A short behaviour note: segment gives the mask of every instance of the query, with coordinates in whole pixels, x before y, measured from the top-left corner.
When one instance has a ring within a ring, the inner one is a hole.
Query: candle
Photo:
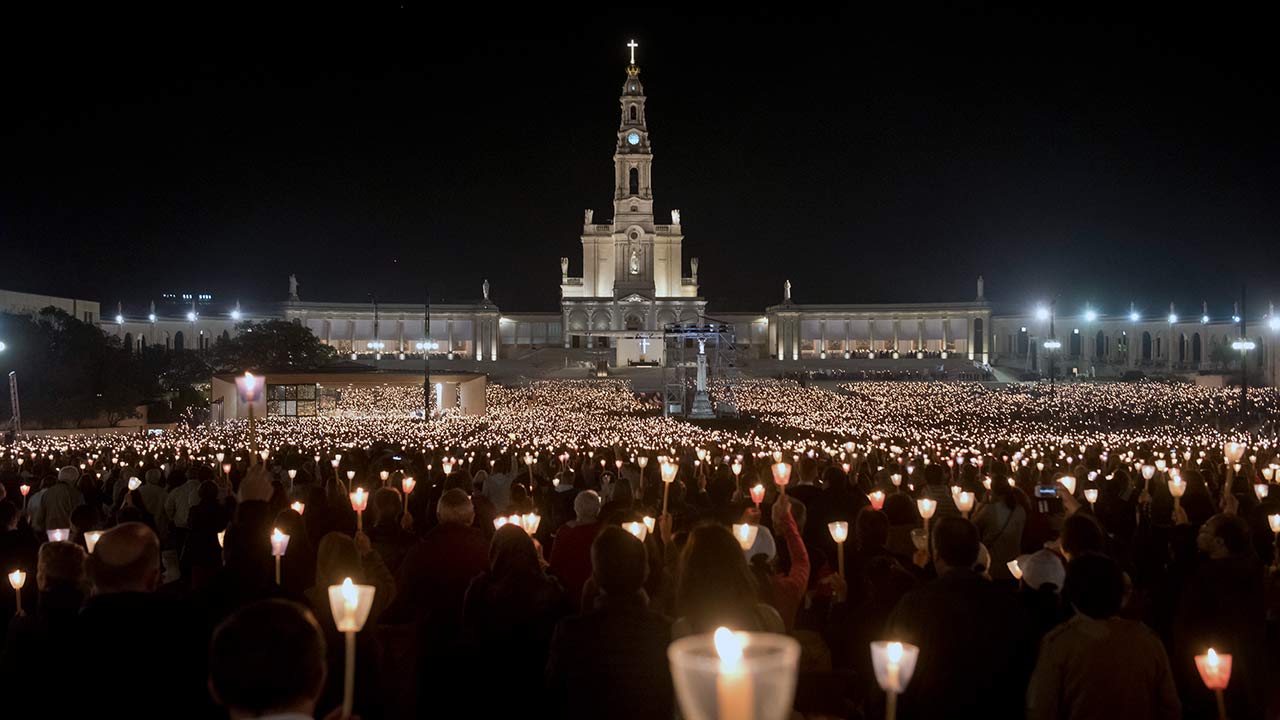
[[[779,486],[781,493],[785,495],[785,489],[789,482],[792,466],[789,464],[781,462],[776,462],[771,467],[775,484]]]
[[[402,487],[403,491],[406,496],[412,494],[416,485],[416,480],[410,476],[406,476],[402,478]]]
[[[1254,491],[1259,501],[1261,501],[1268,497],[1269,491],[1269,484],[1259,483],[1254,485]]]
[[[363,488],[357,487],[355,491],[350,493],[350,500],[353,508],[357,513],[357,527],[358,531],[362,531],[362,512],[366,509],[368,501],[368,494]]]
[[[743,638],[724,627],[718,627],[714,634],[715,649],[720,661],[716,682],[717,707],[719,720],[751,720],[753,716],[754,690],[751,677],[743,666]]]
[[[285,553],[289,542],[290,536],[284,533],[277,528],[274,528],[270,537],[271,551],[275,561],[275,579],[278,586],[281,582],[281,558]]]
[[[845,573],[844,552],[843,547],[848,535],[848,521],[833,521],[828,524],[829,531],[833,539],[837,545],[837,567],[838,573],[843,580]]]
[[[1076,489],[1076,477],[1068,475],[1061,478],[1060,482],[1066,489],[1068,495],[1074,496]]]
[[[14,570],[8,576],[9,581],[15,592],[16,598],[16,615],[20,616],[23,615],[22,605],[21,590],[25,583],[26,577],[26,573],[20,570]]]
[[[668,499],[669,489],[677,474],[678,470],[678,464],[663,461],[660,468],[661,479],[663,483],[663,497],[662,514],[666,516],[668,508]]]
[[[295,502],[291,503],[290,508],[296,512],[301,516],[304,512],[305,508],[305,504],[296,500]]]
[[[1202,680],[1207,688],[1214,691],[1218,708],[1220,720],[1227,720],[1223,692],[1228,686],[1232,669],[1232,654],[1218,654],[1213,648],[1209,648],[1205,654],[1195,656],[1195,663]]]
[[[68,540],[70,535],[70,528],[58,528],[56,529],[50,529],[46,531],[47,537],[49,542],[60,542]]]
[[[750,495],[752,500],[756,506],[758,512],[765,495],[765,487],[761,484],[758,483],[750,489]]]
[[[896,715],[896,697],[904,691],[912,676],[918,658],[919,648],[911,644],[894,641],[881,641],[870,644],[874,672],[878,684],[886,693],[886,720],[893,720]]]
[[[138,489],[142,484],[140,479],[136,477],[131,477],[128,481],[127,486],[129,491],[134,491]]]
[[[1019,563],[1017,559],[1014,559],[1007,562],[1006,565],[1009,571],[1014,578],[1018,580],[1022,579],[1022,572]]]
[[[1180,498],[1186,493],[1186,482],[1178,475],[1174,475],[1167,482],[1169,491],[1174,500],[1174,508],[1175,514],[1180,507]]]
[[[622,523],[623,529],[630,533],[638,539],[643,542],[647,536],[648,530],[645,524],[642,522],[631,521]]]
[[[749,551],[756,541],[759,529],[758,526],[745,523],[741,523],[732,525],[732,531],[740,546],[744,552]]]
[[[387,482],[390,476],[389,471],[385,470],[379,471],[379,476],[384,486]]]
[[[224,542],[225,530],[217,532],[217,538],[220,548],[224,547]]]
[[[1098,490],[1095,488],[1088,488],[1084,490],[1084,496],[1091,506],[1091,510],[1095,508],[1095,504],[1098,496]]]
[[[868,494],[868,498],[873,509],[878,510],[882,510],[885,500],[885,493],[881,490],[877,489]]]
[[[344,693],[341,718],[351,718],[354,702],[354,694],[356,635],[363,627],[369,616],[376,588],[366,585],[355,585],[349,577],[340,585],[332,585],[328,588],[331,612],[333,616],[337,630],[345,635]]]
[[[93,530],[84,532],[84,536],[86,544],[87,553],[92,554],[97,543],[103,534],[103,531]]]
[[[965,518],[968,518],[969,512],[973,509],[976,499],[973,493],[965,491],[961,491],[955,498],[957,507]]]

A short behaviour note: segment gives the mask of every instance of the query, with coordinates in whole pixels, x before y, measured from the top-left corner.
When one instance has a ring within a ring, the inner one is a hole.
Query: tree
[[[8,348],[4,356],[4,369],[17,372],[23,416],[38,424],[48,425],[104,421],[112,425],[137,414],[136,407],[151,394],[153,387],[142,367],[115,338],[59,309],[48,307],[33,315],[0,314],[0,336],[5,337]],[[6,406],[10,401],[7,382],[0,393]]]
[[[307,328],[297,323],[281,320],[270,320],[261,322],[248,321],[238,325],[236,337],[216,343],[212,349],[212,364],[218,372],[260,371],[289,369],[294,370],[313,370],[334,362],[338,356],[332,347],[324,344]]]

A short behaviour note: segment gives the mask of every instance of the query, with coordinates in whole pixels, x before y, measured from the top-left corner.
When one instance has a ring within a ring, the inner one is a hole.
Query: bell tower
[[[628,45],[631,51],[631,62],[626,69],[626,78],[620,98],[621,118],[614,157],[615,167],[615,188],[614,199],[615,221],[622,224],[635,221],[652,223],[653,207],[651,179],[652,152],[645,116],[645,99],[643,87],[639,79],[640,69],[635,63],[635,48],[639,46],[633,40]]]

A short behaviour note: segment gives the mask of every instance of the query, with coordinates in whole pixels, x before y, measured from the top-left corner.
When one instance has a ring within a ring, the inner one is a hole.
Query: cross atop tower
[[[627,44],[627,46],[630,50],[630,64],[635,66],[635,49],[639,46],[632,38]]]

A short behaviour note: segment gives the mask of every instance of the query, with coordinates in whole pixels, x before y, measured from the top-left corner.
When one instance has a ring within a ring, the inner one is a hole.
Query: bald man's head
[[[159,541],[154,532],[145,524],[137,522],[127,522],[105,532],[96,544],[94,553],[88,557],[86,568],[95,595],[124,592],[152,592],[159,586],[161,578]]]

